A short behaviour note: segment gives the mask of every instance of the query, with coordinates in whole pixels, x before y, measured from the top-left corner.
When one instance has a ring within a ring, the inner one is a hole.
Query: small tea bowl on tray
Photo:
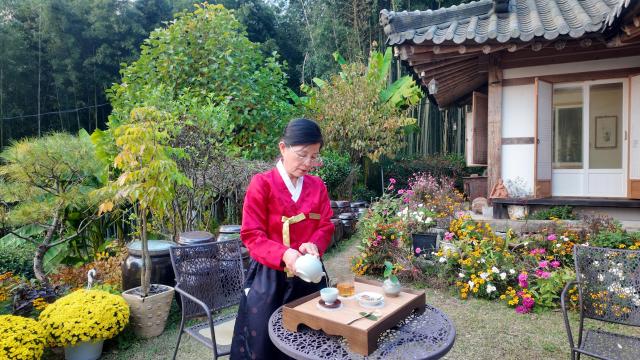
[[[369,291],[365,291],[356,295],[356,299],[361,306],[369,308],[376,308],[384,306],[384,295],[380,293]]]

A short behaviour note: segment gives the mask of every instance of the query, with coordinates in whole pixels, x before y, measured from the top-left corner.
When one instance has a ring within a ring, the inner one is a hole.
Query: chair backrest
[[[241,253],[241,243],[239,239],[189,246],[178,246],[171,248],[171,259],[176,278],[176,285],[208,305],[212,313],[234,305],[239,304],[244,284],[244,274]],[[192,318],[206,315],[200,306],[181,296],[186,318]]]
[[[574,249],[574,258],[582,305],[583,317],[635,326],[640,326],[640,251],[604,248],[576,245]]]

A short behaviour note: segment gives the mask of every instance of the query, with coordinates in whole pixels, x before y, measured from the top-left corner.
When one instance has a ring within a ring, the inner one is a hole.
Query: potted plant
[[[414,207],[406,207],[400,212],[400,216],[406,224],[407,230],[411,235],[412,241],[412,247],[415,255],[428,254],[435,250],[437,241],[437,232],[432,231],[432,229],[436,224],[434,212],[428,209],[422,204],[419,204]]]
[[[45,308],[39,316],[40,323],[44,329],[45,337],[50,346],[65,347],[65,358],[71,360],[94,360],[100,357],[104,340],[112,338],[124,329],[129,321],[129,307],[123,297],[100,290],[89,290],[83,289],[76,291],[57,300]]]
[[[398,296],[401,290],[401,286],[399,281],[397,277],[393,272],[394,266],[391,262],[385,261],[384,263],[385,269],[383,274],[385,278],[383,285],[383,290],[386,295],[393,297]]]
[[[118,153],[114,160],[114,167],[121,172],[119,177],[101,190],[111,194],[111,199],[100,205],[100,212],[113,210],[115,202],[125,201],[133,206],[137,214],[137,234],[140,238],[142,251],[141,286],[124,291],[123,296],[131,308],[132,323],[135,334],[144,338],[157,336],[163,332],[169,312],[175,289],[169,286],[158,284],[150,284],[152,264],[148,246],[148,221],[151,216],[162,220],[175,196],[174,189],[179,186],[190,186],[190,181],[179,171],[173,156],[179,156],[178,150],[174,149],[167,145],[171,137],[171,129],[175,128],[172,116],[153,107],[141,107],[132,109],[130,122],[117,127],[113,130]]]
[[[522,178],[518,176],[512,179],[509,179],[504,183],[510,197],[512,198],[525,199],[531,197],[532,192],[527,182]],[[508,212],[510,220],[519,220],[525,218],[529,213],[529,207],[524,204],[510,204],[506,207]]]
[[[46,342],[46,333],[40,323],[30,318],[10,315],[0,315],[0,359],[36,360],[41,358],[43,353]]]

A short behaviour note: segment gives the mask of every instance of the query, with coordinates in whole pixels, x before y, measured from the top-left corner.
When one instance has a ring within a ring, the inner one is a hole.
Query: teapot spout
[[[322,279],[322,278],[326,276],[326,273],[325,272],[321,272],[317,278],[312,282],[317,283],[319,283]]]

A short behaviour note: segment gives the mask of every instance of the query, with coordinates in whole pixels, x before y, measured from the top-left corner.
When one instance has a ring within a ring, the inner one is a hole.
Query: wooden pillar
[[[501,177],[501,150],[502,128],[502,121],[501,117],[502,109],[502,70],[499,65],[499,57],[491,56],[489,60],[488,77],[488,137],[487,141],[488,147],[487,163],[488,171],[488,195]]]

